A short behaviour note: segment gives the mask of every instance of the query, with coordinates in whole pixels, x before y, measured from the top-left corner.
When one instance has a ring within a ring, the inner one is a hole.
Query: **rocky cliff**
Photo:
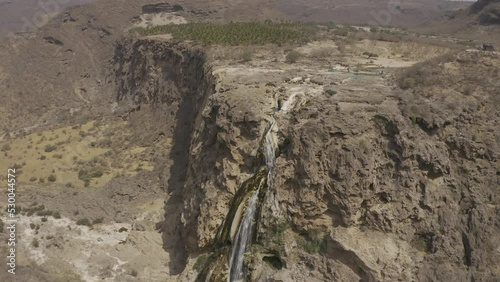
[[[110,28],[89,14],[77,17],[73,12],[62,15],[32,41],[38,44],[47,61],[53,60],[50,52],[59,51],[44,88],[25,71],[32,65],[19,65],[7,70],[6,87],[36,89],[37,98],[47,104],[32,103],[18,115],[34,112],[24,126],[41,118],[44,106],[50,109],[69,104],[63,93],[74,93],[75,99],[71,106],[90,113],[106,113],[106,122],[119,118],[128,124],[122,128],[131,132],[131,156],[138,147],[155,168],[141,174],[117,175],[113,182],[97,193],[89,188],[84,197],[70,192],[48,194],[42,201],[61,208],[69,223],[79,212],[97,217],[100,206],[106,206],[106,220],[125,221],[127,231],[108,230],[112,234],[120,233],[119,240],[104,248],[90,239],[80,250],[84,256],[88,250],[118,252],[106,260],[107,270],[95,258],[104,254],[95,251],[77,267],[67,264],[65,269],[75,271],[74,276],[146,281],[227,281],[231,251],[235,247],[236,235],[250,203],[250,194],[259,191],[255,215],[251,222],[255,227],[252,242],[245,251],[243,261],[248,281],[497,281],[500,276],[499,169],[499,56],[493,52],[463,52],[410,67],[397,78],[377,71],[352,73],[336,62],[347,62],[353,66],[366,61],[360,45],[365,44],[382,52],[399,51],[379,42],[362,41],[340,54],[333,51],[336,42],[312,43],[300,48],[312,55],[294,64],[285,64],[285,54],[281,47],[271,55],[264,54],[247,63],[225,58],[213,59],[217,52],[230,53],[232,48],[220,49],[188,43],[182,44],[160,38],[122,38],[121,31],[144,6],[137,4],[113,10],[112,4],[103,4],[116,14],[128,10],[118,27]],[[269,132],[275,143],[273,170],[265,170],[264,145]],[[43,249],[48,256],[66,257],[71,247],[83,245],[76,239],[69,244],[60,235],[56,254]],[[327,52],[333,63],[325,69],[325,59],[314,58],[311,48],[328,47]],[[150,211],[156,198],[165,199],[163,219]],[[126,272],[120,263],[137,252],[147,250],[147,256],[131,258]],[[54,281],[53,269],[37,264],[47,281]],[[121,212],[142,197],[146,198],[137,211]],[[69,64],[79,61],[86,63],[71,74]],[[115,200],[89,205],[84,203],[93,198]],[[31,99],[24,91],[16,97],[24,104]],[[87,32],[88,40],[81,44],[74,38]],[[29,43],[18,46],[20,54],[30,50]],[[63,207],[64,197],[72,199],[71,208]],[[43,78],[44,67],[30,70]],[[61,182],[57,188],[73,192]],[[385,58],[370,58],[383,65]],[[125,138],[116,138],[112,143],[125,142]],[[159,6],[169,10],[175,6]]]
[[[344,72],[334,76],[305,70],[279,71],[266,67],[215,66],[210,73],[204,72],[202,53],[161,42],[131,41],[119,46],[117,77],[123,77],[119,82],[118,101],[133,100],[134,110],[160,112],[153,120],[179,143],[173,157],[168,188],[174,194],[166,204],[167,215],[163,225],[164,232],[176,235],[165,239],[175,240],[178,272],[187,271],[188,258],[199,258],[202,269],[211,267],[212,260],[226,260],[233,238],[221,242],[217,235],[228,220],[233,221],[234,214],[227,219],[233,198],[255,173],[261,162],[260,149],[271,116],[276,116],[278,144],[276,166],[270,176],[270,184],[260,202],[256,237],[246,260],[251,273],[249,279],[257,281],[400,281],[470,280],[495,281],[499,276],[498,193],[498,96],[495,91],[498,75],[498,55],[483,53],[474,54],[462,53],[445,61],[438,61],[432,72],[441,76],[404,92],[384,78],[368,76],[353,80]],[[214,268],[207,280],[225,279],[227,266]],[[487,74],[488,80],[475,84],[470,68],[481,74]],[[478,87],[464,90],[461,80]],[[335,95],[326,90],[326,85],[336,85]],[[427,69],[427,65],[416,65],[417,74]],[[284,112],[272,114],[278,108],[287,108]]]

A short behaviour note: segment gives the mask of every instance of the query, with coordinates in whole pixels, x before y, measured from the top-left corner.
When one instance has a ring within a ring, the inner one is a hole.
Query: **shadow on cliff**
[[[172,163],[170,167],[170,177],[167,182],[167,191],[170,196],[165,204],[165,218],[163,222],[158,223],[158,228],[162,232],[163,246],[164,250],[170,254],[170,260],[169,267],[171,275],[177,275],[184,271],[189,255],[186,249],[186,241],[183,235],[183,225],[181,221],[181,217],[184,205],[183,202],[184,187],[186,179],[189,162],[191,141],[196,125],[197,119],[208,97],[213,91],[213,86],[205,76],[204,67],[204,61],[200,53],[193,53],[185,52],[183,57],[175,56],[173,62],[169,62],[164,66],[163,75],[163,79],[172,80],[175,84],[180,95],[180,99],[175,117],[175,126],[172,133],[172,138],[173,142],[169,157]]]

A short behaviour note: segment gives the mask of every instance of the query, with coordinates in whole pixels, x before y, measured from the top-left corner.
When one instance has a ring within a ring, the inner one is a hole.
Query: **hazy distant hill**
[[[13,31],[17,31],[33,29],[33,26],[36,26],[45,22],[47,18],[61,12],[65,7],[92,2],[94,0],[72,0],[58,1],[22,0],[0,0],[0,38]],[[67,4],[58,4],[62,2]]]
[[[477,19],[478,23],[485,25],[500,24],[500,0],[479,0],[470,7],[469,12],[472,14],[477,15]]]
[[[344,0],[275,0],[276,8],[283,13],[296,20],[315,21],[333,21],[338,23],[388,25],[396,26],[412,27],[417,26],[429,21],[433,21],[441,19],[459,9],[468,7],[471,3],[469,2],[462,2],[426,0],[416,0],[398,1],[400,2],[385,0],[362,0],[356,1]]]

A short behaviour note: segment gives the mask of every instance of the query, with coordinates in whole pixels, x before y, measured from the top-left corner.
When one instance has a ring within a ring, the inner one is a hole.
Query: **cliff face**
[[[120,258],[126,258],[133,252],[162,243],[165,251],[153,252],[149,260],[161,257],[151,278],[150,261],[145,262],[137,279],[147,281],[194,281],[226,281],[229,255],[250,191],[265,178],[266,184],[259,198],[255,217],[256,235],[243,260],[251,281],[495,281],[500,277],[499,169],[499,57],[494,52],[463,53],[432,65],[417,65],[406,81],[408,90],[403,91],[382,75],[355,75],[334,69],[326,71],[320,59],[289,65],[277,59],[261,58],[246,64],[224,61],[207,63],[205,51],[195,46],[148,39],[121,39],[121,31],[143,6],[127,0],[128,6],[114,8],[115,3],[104,2],[87,13],[77,9],[61,15],[29,42],[2,50],[2,63],[3,97],[13,105],[30,104],[17,114],[31,117],[18,122],[24,126],[39,120],[46,109],[57,109],[65,105],[69,116],[73,109],[119,117],[129,122],[135,145],[157,144],[144,154],[156,165],[154,171],[115,182],[110,192],[77,198],[76,194],[66,193],[72,204],[86,211],[114,203],[84,204],[90,198],[119,198],[120,205],[109,210],[106,220],[129,220],[132,233],[115,245],[128,249]],[[154,228],[148,225],[148,232],[161,231],[163,241],[142,235],[146,228],[140,224],[149,214],[130,214],[130,218],[117,217],[119,209],[142,197],[163,198],[162,189],[166,191],[164,218]],[[264,136],[274,121],[273,133],[277,138],[276,165],[269,175],[262,175],[262,151]],[[10,51],[18,51],[30,64],[14,64],[15,57],[9,58]],[[121,20],[118,26],[102,12],[108,10]],[[91,268],[97,273],[101,266],[98,259]],[[133,279],[123,271],[117,279]],[[12,99],[6,99],[20,89],[25,89]],[[168,273],[159,266],[167,262]],[[100,248],[89,243],[89,250]],[[70,102],[65,93],[74,94]],[[245,5],[237,8],[245,14]],[[88,40],[76,40],[84,34]],[[42,46],[33,54],[33,46]],[[60,235],[60,245],[67,239]]]
[[[477,71],[495,76],[496,55],[471,58],[467,53],[452,61],[441,64],[443,76],[451,83],[408,92],[392,89],[383,79],[367,77],[340,88],[339,93],[333,96],[323,94],[323,86],[303,80],[286,81],[287,73],[270,74],[264,69],[216,68],[217,89],[201,112],[202,121],[192,136],[183,191],[182,233],[188,255],[217,253],[216,235],[226,218],[231,200],[243,182],[252,176],[259,164],[258,152],[276,98],[289,108],[288,113],[277,115],[279,150],[269,189],[261,205],[257,235],[251,260],[252,280],[264,281],[270,277],[280,281],[349,281],[418,280],[422,281],[454,279],[458,280],[481,279],[492,282],[498,275],[498,221],[494,215],[498,213],[498,133],[498,103],[493,77],[472,92],[455,88],[462,72],[456,70],[475,66],[474,59],[484,63],[484,68]],[[343,77],[325,77],[320,74],[312,74],[313,79],[339,84]],[[278,84],[278,89],[268,85],[271,80]],[[307,94],[293,97],[298,91]]]
[[[145,143],[163,137],[172,138],[173,144],[164,161],[164,172],[160,178],[170,195],[165,204],[165,220],[157,226],[162,230],[164,247],[170,254],[170,273],[191,281],[196,274],[191,265],[196,257],[209,256],[208,261],[201,264],[199,281],[226,279],[228,254],[233,246],[234,234],[227,222],[238,222],[243,215],[232,207],[235,197],[246,197],[239,189],[252,189],[252,179],[259,179],[263,139],[272,119],[276,120],[277,151],[276,162],[263,196],[258,201],[257,232],[246,261],[252,281],[314,281],[471,280],[494,281],[499,274],[499,230],[498,151],[498,77],[498,55],[491,53],[463,53],[416,66],[407,71],[415,86],[405,91],[394,87],[393,82],[379,76],[363,76],[353,79],[346,73],[331,74],[308,70],[280,70],[271,66],[207,65],[204,51],[195,47],[159,41],[141,39],[119,41],[114,55],[118,113],[130,122]],[[335,92],[327,91],[333,84]]]

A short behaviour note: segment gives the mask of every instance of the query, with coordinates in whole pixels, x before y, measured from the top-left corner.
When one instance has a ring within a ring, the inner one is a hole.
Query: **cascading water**
[[[270,173],[274,166],[275,160],[275,153],[276,145],[275,147],[276,142],[273,133],[276,121],[275,123],[274,117],[271,122],[271,123],[270,127],[265,136],[264,149],[264,156],[268,173]]]
[[[262,186],[263,178],[256,192],[252,196],[250,200],[244,217],[241,223],[237,234],[234,243],[232,250],[230,262],[229,264],[230,268],[229,282],[238,281],[242,281],[246,275],[246,272],[243,268],[244,258],[245,254],[246,246],[251,244],[252,242],[254,227],[254,218],[257,206],[257,201],[258,195]]]
[[[273,130],[275,125],[275,121],[273,118],[269,129],[264,138],[264,144],[263,153],[266,165],[267,174],[267,178],[263,178],[259,184],[258,188],[254,193],[250,199],[243,219],[240,225],[234,241],[229,264],[229,273],[228,282],[235,282],[242,281],[245,279],[247,272],[244,268],[244,259],[246,247],[252,243],[253,235],[255,229],[254,226],[254,219],[257,208],[257,202],[259,193],[265,179],[267,179],[269,185],[269,177],[274,166],[275,161],[276,143],[273,134]]]

